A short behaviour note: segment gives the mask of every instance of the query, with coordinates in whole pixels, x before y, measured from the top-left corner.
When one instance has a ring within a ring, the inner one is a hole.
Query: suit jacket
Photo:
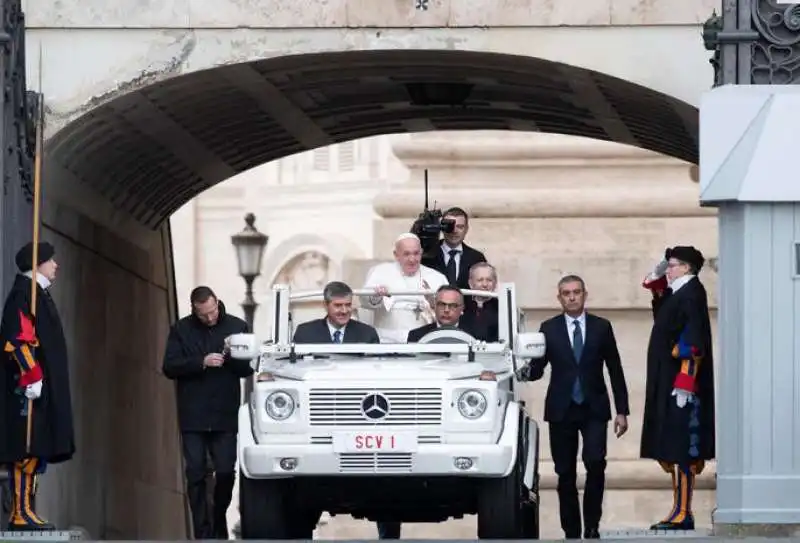
[[[560,314],[542,323],[539,330],[546,338],[546,354],[544,358],[532,360],[529,366],[528,376],[530,380],[537,380],[543,377],[545,367],[549,363],[551,367],[551,376],[546,396],[544,418],[548,422],[559,422],[563,420],[572,401],[573,388],[576,377],[580,378],[584,396],[584,401],[593,417],[607,420],[611,419],[610,403],[603,372],[603,365],[607,367],[613,392],[616,414],[629,415],[628,392],[620,357],[612,326],[607,319],[587,313],[585,339],[580,364],[575,359],[564,314]]]
[[[296,327],[293,339],[294,343],[302,344],[313,343],[333,343],[332,335],[325,317],[315,320],[303,323]],[[368,324],[351,319],[344,327],[344,336],[342,340],[343,343],[380,343],[376,329]]]
[[[426,325],[413,329],[409,331],[407,339],[407,343],[417,343],[423,337],[429,333],[439,329],[438,323],[431,323]],[[460,325],[452,329],[460,330],[471,334],[471,332]]]
[[[461,289],[469,289],[468,279],[471,266],[479,262],[485,262],[487,261],[483,253],[462,242],[463,251],[461,255],[456,284],[454,285]],[[446,264],[443,252],[440,246],[445,242],[441,241],[436,251],[436,255],[432,257],[426,257],[422,259],[422,264],[438,271],[447,277]]]
[[[499,303],[497,299],[493,298],[485,301],[482,308],[479,311],[477,304],[471,296],[465,297],[465,308],[462,316],[460,320],[460,326],[464,329],[469,331],[476,339],[489,342],[497,342],[499,337]]]

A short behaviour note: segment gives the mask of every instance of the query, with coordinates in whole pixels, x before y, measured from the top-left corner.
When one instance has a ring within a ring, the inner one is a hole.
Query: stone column
[[[800,331],[797,318],[800,301],[800,190],[791,158],[796,152],[792,143],[800,125],[800,88],[726,85],[707,93],[701,108],[700,172],[701,202],[719,206],[719,306],[720,338],[717,356],[717,508],[714,516],[715,532],[720,535],[800,535]]]

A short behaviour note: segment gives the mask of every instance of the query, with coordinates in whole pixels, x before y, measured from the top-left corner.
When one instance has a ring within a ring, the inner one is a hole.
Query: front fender
[[[249,403],[245,403],[240,406],[238,414],[238,429],[237,452],[237,457],[239,468],[244,476],[250,478],[250,475],[244,461],[244,451],[245,447],[251,446],[256,444],[253,433],[253,429],[251,420]]]
[[[525,459],[523,475],[523,483],[526,488],[531,491],[535,490],[538,485],[539,449],[539,440],[540,436],[539,429],[537,422],[529,417],[522,411],[523,423],[523,427],[526,434],[525,445],[525,449],[518,454],[525,454]]]

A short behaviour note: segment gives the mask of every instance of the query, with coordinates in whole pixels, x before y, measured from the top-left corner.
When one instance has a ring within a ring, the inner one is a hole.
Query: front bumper
[[[256,444],[249,429],[249,414],[244,408],[240,413],[239,454],[240,468],[245,476],[252,479],[329,476],[380,476],[384,475],[403,476],[447,476],[500,478],[509,474],[516,460],[518,437],[518,416],[512,412],[506,412],[503,431],[497,444],[419,444],[415,453],[335,453],[332,444]],[[281,459],[294,459],[294,466],[291,470],[281,466]],[[456,459],[471,459],[470,467],[456,465]]]

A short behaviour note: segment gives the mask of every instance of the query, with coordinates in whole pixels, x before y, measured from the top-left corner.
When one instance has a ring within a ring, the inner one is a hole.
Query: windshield
[[[315,343],[325,343],[329,339],[324,335],[329,333],[331,343],[341,342],[346,343],[377,343],[368,339],[360,326],[357,333],[348,325],[351,321],[374,328],[371,312],[363,308],[353,307],[345,323],[328,318],[324,304],[316,301],[292,301],[289,314],[289,335],[295,343],[309,343],[307,335],[303,333],[297,334],[298,329],[302,330],[314,326],[318,332],[312,340]],[[485,330],[490,327],[473,317],[467,318],[463,317],[454,323],[438,324],[435,318],[429,320],[434,322],[419,321],[419,326],[399,326],[394,330],[378,329],[380,344],[406,345],[410,343],[421,343],[467,344],[477,341],[483,341],[489,343],[502,343],[496,335],[496,315],[489,315],[494,318],[495,330],[491,337],[486,337]],[[337,330],[341,330],[340,334],[336,334]]]
[[[352,290],[340,282],[337,287],[346,290],[337,297],[326,291],[326,302],[322,291],[293,291],[283,284],[273,287],[273,355],[287,354],[294,344],[299,354],[348,355],[362,353],[368,356],[392,356],[398,358],[420,356],[427,359],[437,356],[478,352],[497,354],[505,351],[518,324],[512,285],[502,285],[502,292],[448,289],[446,298],[443,287],[436,291],[416,290],[385,290],[377,294],[375,289]],[[421,316],[409,299],[428,305]],[[464,302],[453,307],[459,296],[464,298]]]

